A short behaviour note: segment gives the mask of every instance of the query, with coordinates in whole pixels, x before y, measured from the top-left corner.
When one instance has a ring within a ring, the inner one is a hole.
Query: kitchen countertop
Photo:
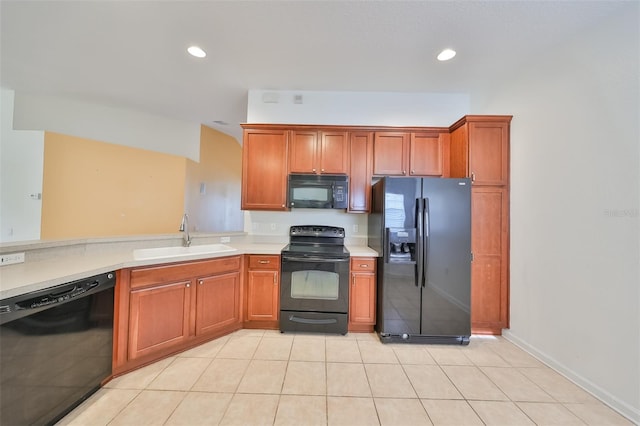
[[[17,264],[0,267],[0,299],[3,299],[88,277],[99,274],[125,268],[224,257],[247,254],[278,254],[287,243],[251,242],[232,242],[224,244],[237,250],[218,253],[182,255],[181,256],[139,260],[134,259],[132,247],[112,248],[108,250],[91,249],[89,244],[81,250],[60,248],[61,253],[45,256]],[[358,245],[345,245],[352,256],[377,257],[377,252],[366,246]],[[134,248],[147,248],[141,245]]]

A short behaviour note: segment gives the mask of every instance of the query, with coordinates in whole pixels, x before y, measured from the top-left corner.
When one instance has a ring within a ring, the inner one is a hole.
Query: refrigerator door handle
[[[416,242],[416,257],[415,280],[415,284],[417,288],[421,286],[424,274],[423,273],[423,247],[424,219],[423,221],[424,213],[422,199],[418,198],[416,201],[416,227],[417,231]]]
[[[423,256],[422,258],[424,266],[423,267],[423,271],[424,277],[422,282],[422,286],[426,288],[428,273],[428,264],[429,242],[430,225],[429,206],[429,201],[428,197],[423,199],[424,205],[423,209],[424,213],[424,230],[422,242],[423,250]]]

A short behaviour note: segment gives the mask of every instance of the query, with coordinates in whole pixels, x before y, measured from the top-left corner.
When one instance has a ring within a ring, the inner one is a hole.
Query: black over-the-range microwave
[[[291,208],[313,208],[336,209],[346,209],[348,206],[348,175],[322,175],[300,174],[289,174],[288,179],[288,206]]]

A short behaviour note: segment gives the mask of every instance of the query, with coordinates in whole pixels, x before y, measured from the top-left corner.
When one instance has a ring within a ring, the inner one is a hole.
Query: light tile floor
[[[375,334],[350,333],[346,336],[300,334],[282,334],[277,331],[241,330],[232,334],[114,379],[61,421],[60,425],[296,425],[596,425],[632,425],[626,419],[574,384],[501,337],[472,337],[470,346],[380,344]]]

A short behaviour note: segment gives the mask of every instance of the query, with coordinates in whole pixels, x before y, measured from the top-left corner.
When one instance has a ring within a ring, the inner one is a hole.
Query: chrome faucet
[[[181,224],[179,230],[181,232],[183,232],[183,246],[185,247],[189,247],[191,243],[191,238],[189,232],[188,215],[185,213],[182,218]]]

